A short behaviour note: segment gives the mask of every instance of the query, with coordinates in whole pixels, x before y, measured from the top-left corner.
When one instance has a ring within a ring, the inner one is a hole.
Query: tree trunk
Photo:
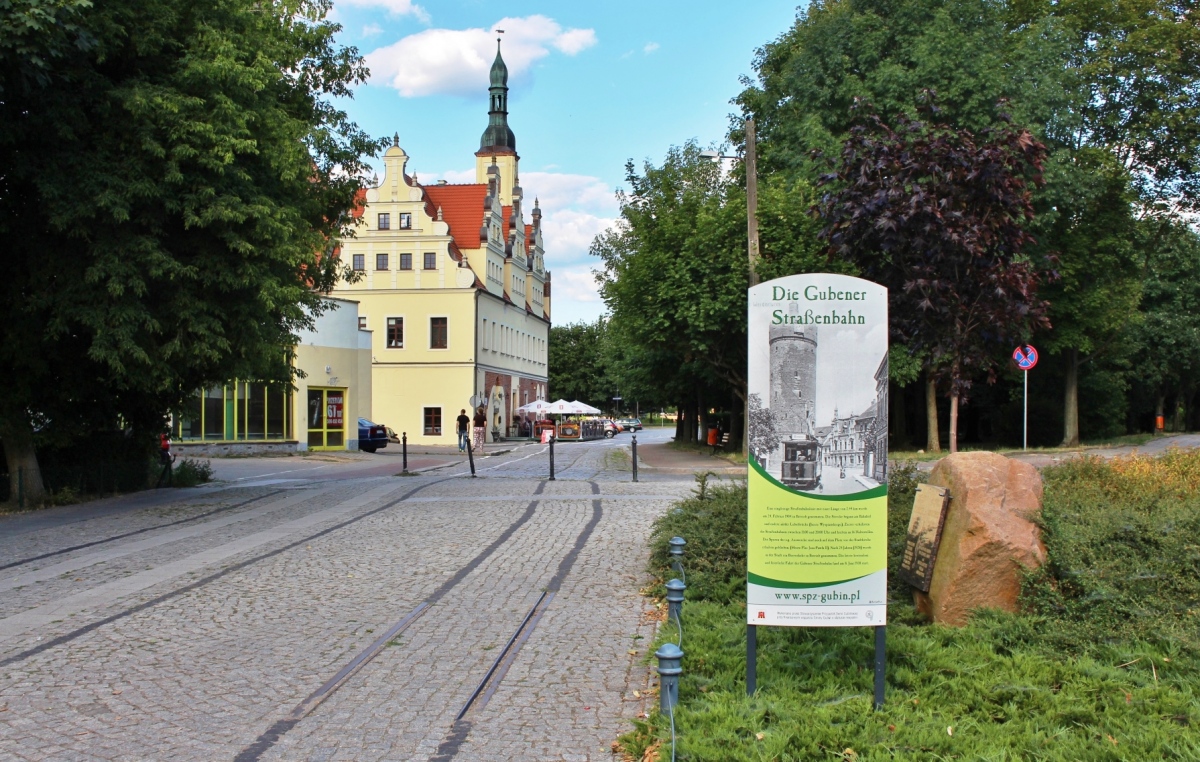
[[[25,508],[40,507],[44,501],[45,491],[33,442],[32,430],[26,421],[19,418],[0,420],[0,436],[3,442],[10,483],[10,503],[17,506],[20,501]]]
[[[1075,447],[1080,444],[1079,429],[1078,391],[1078,375],[1079,361],[1077,349],[1071,349],[1066,354],[1066,367],[1064,397],[1064,437],[1061,446],[1070,447]]]
[[[681,443],[684,439],[685,430],[685,406],[681,404],[676,404],[675,429],[675,433],[674,440]]]
[[[958,430],[959,396],[956,392],[951,395],[949,419],[949,434],[948,438],[949,452],[953,454],[958,452],[957,434]]]
[[[1177,433],[1184,431],[1185,427],[1184,422],[1185,406],[1184,402],[1186,393],[1185,389],[1181,385],[1175,401],[1172,424],[1172,430]]]
[[[704,444],[708,426],[711,425],[708,408],[704,394],[700,392],[698,404],[698,435],[697,440],[702,444]]]
[[[931,374],[927,374],[926,385],[926,399],[927,425],[928,429],[926,451],[931,452],[940,452],[939,427],[937,408],[936,382]]]
[[[888,397],[888,421],[885,422],[888,427],[888,449],[903,450],[908,449],[910,440],[906,426],[906,394],[904,389],[893,383],[889,382]]]

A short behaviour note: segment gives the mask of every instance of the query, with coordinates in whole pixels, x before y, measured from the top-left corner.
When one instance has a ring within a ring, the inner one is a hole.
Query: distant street
[[[213,459],[219,485],[190,490],[163,490],[0,519],[0,760],[204,760],[611,760],[610,744],[644,710],[652,671],[642,662],[656,622],[638,591],[645,585],[645,543],[652,521],[694,486],[692,468],[647,466],[632,483],[627,433],[614,440],[556,446],[556,481],[549,482],[546,446],[526,444],[478,460],[475,480],[458,454],[410,455],[410,468],[430,468],[417,476],[400,477],[399,447],[370,455]],[[639,433],[639,445],[665,442],[673,430]],[[688,456],[697,467],[709,464],[708,456]]]

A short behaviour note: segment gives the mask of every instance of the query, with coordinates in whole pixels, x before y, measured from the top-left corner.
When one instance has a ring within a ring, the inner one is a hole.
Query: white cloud
[[[571,207],[581,207],[605,213],[616,214],[617,204],[614,192],[605,182],[595,177],[584,175],[550,172],[521,172],[520,183],[527,199],[537,197],[544,212],[565,209]]]
[[[364,26],[362,32],[362,37],[368,37],[380,34],[384,31],[382,27],[377,24],[372,23]]]
[[[553,298],[552,308],[557,312],[558,306],[566,302],[601,302],[593,269],[587,265],[580,265],[572,267],[552,269]]]
[[[547,210],[543,206],[543,237],[546,249],[548,264],[552,269],[555,262],[572,261],[586,256],[594,238],[616,223],[616,218],[607,218],[586,212],[571,209]]]
[[[393,15],[411,15],[425,23],[429,23],[431,19],[427,11],[422,7],[409,0],[337,0],[338,5],[365,8],[381,8]]]
[[[504,29],[503,55],[511,77],[520,77],[529,71],[536,62],[550,54],[551,48],[573,56],[597,43],[592,29],[563,29],[557,22],[541,14],[522,18],[503,18],[488,29],[478,28],[460,30],[431,29],[405,37],[393,44],[373,51],[365,57],[372,72],[372,79],[395,88],[402,96],[412,97],[443,93],[474,95],[486,88],[488,73],[495,54],[495,29]],[[380,2],[384,0],[352,0],[352,2]]]
[[[643,51],[644,54],[648,55],[658,50],[660,46],[657,42],[651,42],[644,46]]]

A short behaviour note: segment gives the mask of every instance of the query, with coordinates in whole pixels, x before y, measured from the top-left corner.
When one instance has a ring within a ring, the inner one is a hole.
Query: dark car
[[[636,432],[642,430],[643,426],[639,418],[622,418],[616,422],[625,430]]]
[[[366,452],[373,453],[380,448],[385,448],[389,441],[387,427],[382,425],[373,423],[361,417],[358,421],[358,433],[359,449]]]

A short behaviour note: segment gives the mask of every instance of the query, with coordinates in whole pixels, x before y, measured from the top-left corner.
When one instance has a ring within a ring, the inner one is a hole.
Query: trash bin
[[[720,440],[720,433],[718,427],[709,427],[707,434],[707,444],[710,446],[714,446],[718,444]]]

